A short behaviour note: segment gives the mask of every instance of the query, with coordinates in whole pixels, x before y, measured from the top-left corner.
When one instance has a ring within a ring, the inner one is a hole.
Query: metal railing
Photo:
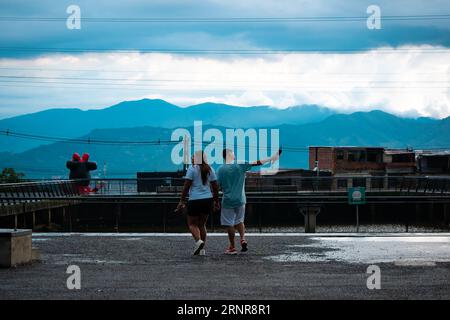
[[[249,226],[257,227],[261,231],[265,221],[275,225],[296,221],[299,209],[312,207],[331,208],[336,204],[341,205],[340,212],[347,209],[347,188],[351,186],[365,186],[367,203],[396,205],[390,208],[410,208],[418,204],[450,204],[450,176],[377,176],[300,177],[296,176],[249,176],[246,181]],[[164,232],[170,229],[171,221],[180,221],[173,212],[178,202],[184,182],[183,178],[143,178],[141,179],[92,179],[89,186],[97,192],[86,192],[84,180],[56,180],[0,184],[0,217],[2,209],[6,215],[15,215],[15,222],[17,226],[17,214],[31,212],[25,210],[42,210],[56,205],[79,204],[87,206],[80,208],[89,212],[94,212],[92,216],[82,218],[90,223],[96,219],[103,222],[103,215],[99,219],[97,209],[105,204],[112,208],[115,221],[115,231],[119,230],[122,208],[133,208],[139,211],[139,204],[143,204],[154,209],[154,214],[144,216],[148,225],[160,226]],[[405,227],[407,231],[411,218],[404,213]],[[210,222],[212,227],[217,219],[211,216]],[[70,231],[74,222],[70,217]],[[161,218],[161,226],[156,219]],[[284,211],[285,215],[277,214]]]
[[[251,194],[292,194],[345,193],[350,186],[366,187],[366,192],[391,192],[397,194],[446,194],[450,192],[450,176],[344,176],[322,177],[274,176],[249,176],[246,181],[246,193]],[[83,180],[55,180],[32,182],[0,184],[0,205],[13,204],[25,200],[29,201],[43,199],[61,199],[79,197],[87,197],[91,195],[102,196],[135,196],[158,195],[179,195],[185,182],[183,178],[162,178],[118,179],[91,179],[90,184],[91,193],[79,185],[85,184]]]
[[[32,182],[14,183],[0,184],[0,205],[12,205],[27,202],[37,201],[43,199],[59,199],[79,196],[80,194],[78,187],[79,182],[72,180],[50,180],[48,181]]]

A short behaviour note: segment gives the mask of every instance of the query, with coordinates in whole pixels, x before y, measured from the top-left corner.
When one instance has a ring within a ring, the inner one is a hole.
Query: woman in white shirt
[[[186,206],[186,198],[189,193],[189,200],[187,203],[187,222],[191,233],[195,241],[194,255],[205,254],[204,248],[206,240],[206,223],[209,215],[215,210],[219,209],[218,187],[217,180],[214,170],[208,165],[206,157],[203,151],[196,151],[192,159],[192,165],[188,169],[185,178],[185,182],[180,201],[177,207],[177,212]]]

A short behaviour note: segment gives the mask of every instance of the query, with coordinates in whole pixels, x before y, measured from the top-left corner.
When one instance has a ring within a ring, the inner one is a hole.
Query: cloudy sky
[[[450,116],[450,8],[447,0],[413,1],[317,0],[306,1],[278,0],[257,1],[179,0],[89,1],[15,1],[0,0],[0,118],[52,108],[103,108],[124,100],[159,98],[183,106],[209,101],[243,106],[266,105],[281,108],[304,104],[318,104],[344,112],[379,109],[401,115],[443,117]],[[67,8],[76,4],[81,10],[81,30],[71,30],[66,27]],[[367,7],[375,3],[381,10],[381,30],[367,28]]]

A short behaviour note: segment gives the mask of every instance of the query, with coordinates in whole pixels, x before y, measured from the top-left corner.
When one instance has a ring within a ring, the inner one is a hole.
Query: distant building
[[[155,192],[174,191],[178,191],[184,183],[183,177],[185,173],[182,169],[181,171],[165,172],[137,172],[137,186],[138,192]]]
[[[384,174],[385,170],[385,165],[383,161],[384,152],[384,148],[380,147],[331,147],[311,146],[309,149],[309,170],[322,171],[324,170],[331,171],[333,175],[357,174],[358,173],[362,175],[377,175]]]
[[[265,175],[258,172],[250,172],[247,174],[248,178],[246,181],[246,191],[296,191],[304,189],[307,190],[317,189],[330,190],[332,181],[329,179],[317,179],[317,177],[331,177],[332,175],[331,171],[324,170],[319,172],[305,169],[279,169],[275,175]]]
[[[417,169],[420,173],[425,174],[450,174],[450,152],[446,151],[440,152],[428,152],[418,151],[416,160],[417,164]]]
[[[280,168],[277,172],[277,173],[273,175],[269,174],[264,174],[264,171],[257,171],[255,172],[249,171],[247,175],[250,177],[263,177],[267,178],[272,177],[303,177],[326,176],[331,176],[331,171],[323,170],[318,173],[317,172],[313,170],[303,169],[298,169],[294,168],[290,169],[286,168]]]
[[[410,150],[388,149],[384,151],[384,156],[383,161],[385,164],[385,168],[386,174],[391,175],[395,175],[412,174],[416,172],[415,152]]]

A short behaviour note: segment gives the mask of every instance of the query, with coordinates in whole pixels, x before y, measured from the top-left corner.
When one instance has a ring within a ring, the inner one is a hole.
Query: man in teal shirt
[[[260,166],[272,161],[277,161],[281,153],[281,148],[276,154],[269,158],[250,163],[240,164],[235,164],[235,156],[233,151],[229,149],[223,149],[223,157],[226,163],[220,167],[217,172],[217,179],[223,193],[221,215],[221,225],[227,228],[228,236],[230,245],[225,252],[227,254],[236,254],[235,243],[235,235],[236,229],[240,235],[241,252],[245,252],[248,250],[247,246],[247,242],[245,238],[245,227],[244,223],[246,198],[245,193],[245,182],[246,172],[255,166]]]

